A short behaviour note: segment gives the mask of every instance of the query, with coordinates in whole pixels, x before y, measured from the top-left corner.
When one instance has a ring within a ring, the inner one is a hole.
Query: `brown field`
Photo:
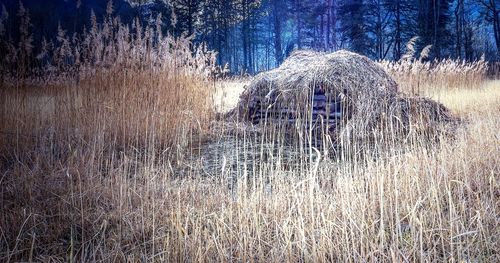
[[[258,146],[256,155],[240,153],[257,149],[247,146],[253,142],[243,138],[233,139],[241,147],[219,147],[217,169],[207,170],[199,168],[206,156],[197,154],[200,148],[192,145],[177,149],[175,155],[153,140],[142,144],[143,149],[125,148],[117,141],[118,133],[106,139],[108,132],[105,128],[93,127],[98,134],[77,136],[76,130],[57,131],[75,119],[64,113],[63,108],[81,104],[82,98],[58,93],[41,94],[36,90],[3,93],[3,120],[13,120],[13,130],[2,130],[1,225],[1,259],[6,260],[62,261],[72,259],[78,260],[239,261],[350,261],[369,260],[396,261],[435,260],[498,261],[500,142],[500,81],[489,81],[473,89],[438,89],[430,96],[442,102],[455,113],[466,120],[455,139],[445,139],[430,148],[416,141],[406,149],[393,149],[377,159],[346,162],[325,157],[315,159],[312,164],[302,160],[295,169],[283,169],[284,150],[264,155],[265,146]],[[244,81],[216,83],[215,104],[225,111],[235,105]],[[230,132],[222,130],[211,130],[206,136],[221,145]],[[69,134],[79,139],[64,139]]]
[[[235,106],[247,80],[214,81],[210,74],[215,65],[215,55],[202,47],[193,47],[187,38],[174,39],[147,28],[148,37],[106,20],[103,27],[96,24],[69,51],[58,46],[53,51],[55,64],[47,68],[43,80],[30,76],[26,60],[0,66],[3,75],[0,84],[0,262],[34,261],[51,262],[77,261],[186,262],[221,261],[258,262],[388,262],[500,262],[500,81],[485,80],[485,61],[466,64],[447,60],[433,65],[409,61],[382,64],[400,85],[402,92],[432,97],[447,106],[461,121],[451,136],[443,135],[433,142],[416,137],[402,143],[384,144],[380,141],[364,142],[364,153],[348,145],[328,153],[309,146],[293,148],[283,143],[288,135],[265,128],[218,118],[217,112],[226,112]],[[398,140],[391,134],[383,134],[385,143]],[[66,57],[82,59],[76,64],[64,63]]]

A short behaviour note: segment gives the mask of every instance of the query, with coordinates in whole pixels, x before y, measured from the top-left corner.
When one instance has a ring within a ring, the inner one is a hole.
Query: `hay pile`
[[[339,51],[332,53],[322,53],[310,51],[298,51],[291,55],[279,68],[257,75],[241,96],[238,105],[229,115],[248,121],[252,119],[256,111],[274,108],[286,109],[286,112],[293,111],[294,127],[298,129],[310,127],[303,124],[310,122],[313,98],[318,93],[325,94],[331,100],[340,100],[342,107],[342,117],[333,129],[328,129],[330,135],[335,141],[343,138],[351,140],[365,140],[369,137],[373,137],[376,132],[394,131],[395,126],[406,135],[414,131],[437,131],[438,124],[451,121],[453,117],[445,107],[436,102],[420,98],[407,98],[398,93],[398,84],[378,64],[363,56],[347,51]],[[417,125],[426,127],[413,127]]]

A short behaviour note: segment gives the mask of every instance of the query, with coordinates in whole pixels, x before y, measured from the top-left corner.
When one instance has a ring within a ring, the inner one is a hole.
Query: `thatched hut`
[[[380,131],[389,129],[394,130],[394,125],[402,129],[407,135],[411,129],[412,115],[428,112],[437,113],[430,118],[439,121],[452,117],[442,105],[429,100],[404,98],[398,92],[398,87],[395,81],[376,63],[361,55],[346,51],[339,51],[332,53],[324,53],[309,51],[299,51],[292,54],[279,68],[257,75],[241,96],[239,104],[232,114],[240,119],[257,123],[279,124],[292,130],[319,131],[324,135],[328,135],[333,141],[341,138],[362,139],[373,136],[376,130]]]

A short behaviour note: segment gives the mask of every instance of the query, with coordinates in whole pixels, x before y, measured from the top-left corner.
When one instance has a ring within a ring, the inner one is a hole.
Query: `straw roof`
[[[350,92],[373,90],[380,92],[397,92],[397,83],[377,64],[366,57],[352,52],[342,50],[331,53],[325,53],[310,51],[296,51],[278,68],[260,74],[256,76],[249,86],[248,92],[252,93],[259,89],[264,92],[268,89],[279,88],[280,90],[309,88],[312,84],[321,83],[327,84],[332,89],[342,91],[345,89]]]

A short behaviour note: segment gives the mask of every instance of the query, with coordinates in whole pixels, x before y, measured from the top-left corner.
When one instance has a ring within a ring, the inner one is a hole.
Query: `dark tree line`
[[[223,65],[228,64],[232,72],[237,73],[243,72],[254,73],[276,67],[295,49],[312,49],[324,51],[347,49],[366,55],[374,59],[401,59],[406,52],[406,42],[418,35],[415,47],[416,56],[425,47],[431,46],[428,59],[455,58],[470,60],[477,59],[483,55],[489,60],[499,60],[500,48],[500,0],[128,0],[113,0],[115,11],[125,22],[139,16],[144,24],[152,23],[159,14],[162,18],[164,31],[177,36],[184,35],[193,37],[195,43],[206,43],[209,48],[218,52],[218,64]],[[60,24],[70,31],[77,31],[88,25],[90,10],[94,11],[99,18],[105,12],[106,0],[51,0],[52,4],[42,4],[37,0],[25,0],[25,5],[33,16],[32,23],[35,31],[47,35]],[[18,0],[4,0],[11,14],[15,14]],[[56,6],[62,8],[59,12],[54,11]],[[47,17],[50,12],[57,15]]]
[[[484,54],[488,60],[497,60],[500,53],[500,0],[200,0],[172,0],[170,4],[177,15],[184,23],[177,24],[176,31],[195,35],[198,40],[207,42],[209,47],[218,51],[220,64],[229,63],[233,72],[243,71],[252,73],[278,66],[293,50],[305,48],[327,51],[347,49],[364,54],[374,59],[400,59],[406,52],[406,44],[411,38],[418,36],[415,47],[417,55],[425,47],[431,45],[429,59],[452,58],[471,60],[477,59]]]

